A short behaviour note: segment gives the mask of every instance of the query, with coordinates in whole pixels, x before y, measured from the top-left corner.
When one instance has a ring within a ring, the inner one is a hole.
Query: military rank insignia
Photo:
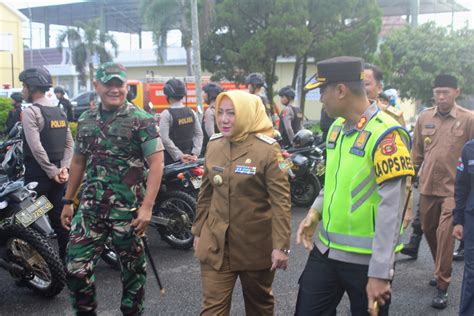
[[[329,133],[327,148],[331,149],[335,148],[335,145],[339,135],[342,128],[342,126],[334,126],[332,129],[330,135]]]
[[[359,120],[356,126],[357,129],[362,130],[365,126],[367,124],[368,120],[366,116],[362,116]]]
[[[365,148],[370,137],[371,133],[367,131],[364,130],[360,132],[359,133],[352,148],[351,147],[350,153],[354,154],[358,156],[364,156],[365,154]]]

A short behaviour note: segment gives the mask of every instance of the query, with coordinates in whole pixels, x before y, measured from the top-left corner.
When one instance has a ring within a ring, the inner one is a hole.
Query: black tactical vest
[[[60,163],[64,156],[68,125],[66,115],[63,110],[58,107],[48,107],[37,104],[31,105],[38,107],[40,110],[45,123],[44,127],[40,133],[40,141],[48,156],[50,162],[60,167]],[[45,176],[46,174],[42,169],[34,157],[28,144],[24,136],[23,145],[24,161],[26,169],[26,174],[28,177],[35,176]]]
[[[291,123],[292,129],[295,135],[298,131],[302,130],[301,129],[301,123],[303,118],[303,114],[300,108],[290,105],[286,105],[289,106],[293,110],[294,116],[294,117]],[[283,139],[283,143],[288,146],[292,145],[290,141],[284,125],[283,116],[283,111],[282,111],[279,116],[280,116],[280,120],[279,131]]]
[[[195,122],[195,117],[193,111],[186,107],[181,108],[169,108],[168,110],[172,118],[172,126],[170,127],[169,136],[175,145],[177,147],[185,154],[191,154],[193,147],[194,126]],[[165,164],[168,164],[174,162],[170,155],[165,151]]]
[[[208,135],[205,126],[205,117],[204,115],[201,126],[203,133],[203,143],[202,147],[201,156],[204,156],[209,140],[212,135]],[[216,133],[220,131],[219,130],[215,120],[214,121],[214,130]]]

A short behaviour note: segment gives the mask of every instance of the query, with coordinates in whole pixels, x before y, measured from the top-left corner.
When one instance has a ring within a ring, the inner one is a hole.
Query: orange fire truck
[[[129,89],[136,97],[132,100],[134,104],[142,108],[148,105],[158,114],[169,107],[165,96],[163,90],[165,83],[173,77],[154,77],[155,78],[147,78],[143,81],[137,80],[128,80]],[[194,77],[174,77],[175,78],[183,81],[186,85],[187,93],[182,103],[196,111],[196,93]],[[224,90],[233,90],[238,89],[245,90],[246,88],[244,84],[239,85],[233,82],[225,81],[220,81],[219,83]],[[210,82],[210,77],[203,77],[201,81],[203,85]],[[204,110],[207,108],[208,104],[204,104]]]

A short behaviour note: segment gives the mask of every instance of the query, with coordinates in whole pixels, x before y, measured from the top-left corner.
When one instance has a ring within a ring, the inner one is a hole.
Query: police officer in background
[[[164,93],[170,106],[170,108],[163,111],[160,117],[160,124],[159,122],[160,133],[165,150],[165,165],[180,161],[185,163],[195,161],[201,152],[203,140],[203,134],[197,114],[191,109],[184,106],[181,101],[186,94],[186,89],[184,83],[177,79],[173,78],[166,82],[164,88]]]
[[[13,107],[14,108],[9,111],[6,123],[6,127],[5,131],[7,135],[8,134],[15,124],[21,120],[22,105],[23,99],[22,93],[18,92],[15,92],[10,95],[10,97],[13,101]]]
[[[272,120],[272,111],[271,107],[270,102],[266,96],[262,95],[262,91],[264,86],[266,85],[265,80],[262,74],[258,73],[251,73],[246,77],[245,82],[246,85],[249,93],[252,94],[259,96],[261,99],[268,117]]]
[[[295,96],[295,91],[291,86],[287,86],[279,90],[279,95],[281,99],[281,102],[284,106],[280,114],[280,122],[279,131],[283,139],[283,147],[291,146],[293,141],[294,136],[298,131],[302,129],[303,114],[300,108],[293,105],[293,103]]]
[[[202,154],[204,155],[208,142],[211,136],[218,131],[215,118],[215,104],[217,96],[224,90],[216,83],[211,82],[204,85],[203,90],[203,94],[204,100],[208,105],[203,117],[202,128],[204,136],[203,144],[202,149]]]
[[[68,169],[72,158],[74,142],[68,125],[66,115],[63,110],[49,101],[45,96],[52,84],[51,76],[45,68],[29,68],[20,73],[19,79],[23,84],[23,95],[26,101],[33,104],[23,110],[22,119],[24,131],[24,140],[23,145],[26,183],[34,181],[40,183],[36,189],[39,196],[45,195],[53,205],[53,209],[48,214],[58,238],[60,258],[64,261],[68,236],[68,232],[61,226],[60,217],[63,205],[62,199],[67,181],[69,176]]]
[[[307,215],[298,228],[297,243],[303,242],[306,249],[311,250],[310,256],[299,282],[300,286],[295,315],[335,315],[337,306],[345,292],[349,294],[352,315],[366,315],[368,310],[374,312],[376,301],[382,315],[387,315],[391,297],[391,281],[393,277],[395,255],[403,246],[399,241],[403,214],[405,178],[414,174],[409,152],[410,136],[397,122],[378,108],[375,102],[370,103],[362,81],[364,68],[362,59],[353,57],[337,57],[317,63],[318,75],[316,83],[309,83],[305,88],[309,90],[320,87],[324,107],[330,116],[339,118],[331,126],[326,144],[327,158],[325,185]],[[315,244],[312,238],[316,231]]]
[[[54,92],[59,101],[58,106],[58,107],[62,108],[65,113],[66,113],[68,121],[70,122],[74,120],[74,119],[71,102],[65,97],[65,91],[63,87],[59,86],[58,86],[54,88]]]

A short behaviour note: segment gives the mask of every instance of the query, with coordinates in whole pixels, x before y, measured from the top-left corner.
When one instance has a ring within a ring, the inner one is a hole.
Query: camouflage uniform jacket
[[[103,204],[112,208],[125,210],[139,207],[144,197],[146,178],[145,158],[154,153],[164,150],[159,134],[159,130],[153,117],[144,111],[129,103],[126,103],[114,112],[107,120],[103,121],[100,111],[102,105],[83,113],[79,119],[75,152],[86,156],[86,186],[82,197],[83,201],[87,201],[86,205],[93,203]]]

